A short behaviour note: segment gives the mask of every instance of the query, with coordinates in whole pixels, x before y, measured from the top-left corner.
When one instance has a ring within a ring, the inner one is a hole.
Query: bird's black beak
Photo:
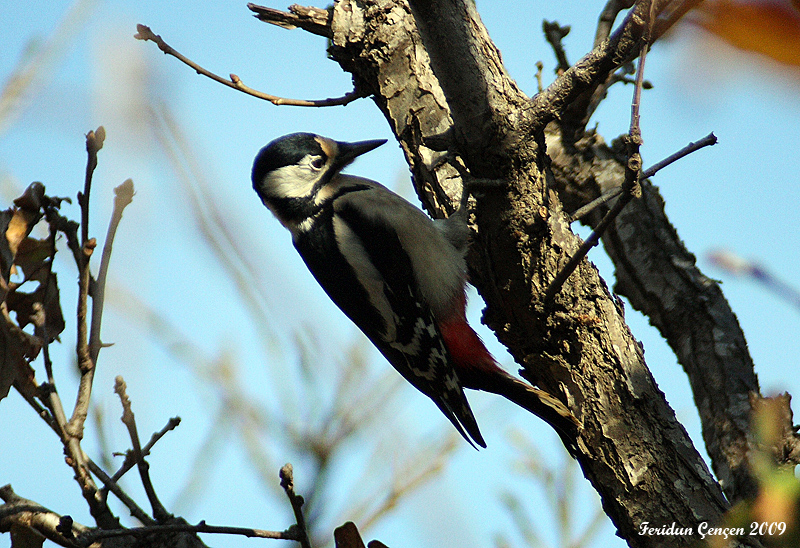
[[[337,142],[338,151],[336,157],[335,162],[337,169],[342,169],[357,158],[357,157],[370,151],[386,143],[385,139],[373,140],[350,143],[344,142]]]

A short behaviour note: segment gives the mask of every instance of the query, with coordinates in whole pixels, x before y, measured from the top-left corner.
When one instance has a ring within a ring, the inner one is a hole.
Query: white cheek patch
[[[322,158],[320,155],[308,154],[296,164],[282,167],[270,172],[261,183],[261,189],[267,197],[276,198],[311,198],[315,192],[314,185],[316,185],[325,173],[325,169],[313,167],[313,162],[318,161]]]
[[[310,196],[314,189],[314,185],[317,181],[316,174],[310,172],[300,166],[286,166],[277,169],[268,175],[264,181],[264,186],[267,191],[268,196],[273,196],[279,198],[304,198]]]

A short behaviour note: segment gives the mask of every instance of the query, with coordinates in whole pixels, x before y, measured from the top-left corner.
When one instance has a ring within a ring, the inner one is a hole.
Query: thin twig
[[[707,146],[714,146],[717,142],[717,138],[712,131],[711,133],[699,140],[688,144],[680,150],[655,164],[643,172],[642,179],[652,177],[657,172],[678,160],[698,150]]]
[[[717,139],[713,132],[697,141],[691,142],[678,151],[658,162],[641,173],[640,180],[644,180],[654,176],[657,172],[680,159],[698,150],[707,146],[712,146],[717,143]],[[584,217],[589,213],[598,207],[616,198],[622,191],[622,186],[617,186],[604,193],[599,197],[575,211],[570,216],[570,223]]]
[[[232,88],[257,98],[269,101],[275,105],[282,105],[314,107],[343,106],[366,96],[358,90],[352,91],[341,97],[318,100],[304,100],[279,97],[256,90],[245,85],[237,75],[231,73],[229,79],[220,76],[204,68],[180,53],[170,46],[158,35],[154,34],[150,28],[145,25],[137,24],[137,32],[134,37],[139,40],[154,42],[161,51],[176,58],[193,69],[199,74]]]
[[[88,156],[83,193],[78,193],[78,201],[81,208],[81,242],[84,246],[89,238],[89,203],[93,174],[97,166],[97,153],[102,149],[105,137],[105,131],[103,126],[99,126],[96,131],[90,131],[86,136],[86,148]]]
[[[643,40],[638,62],[636,82],[631,108],[631,125],[626,141],[628,151],[628,160],[626,164],[625,179],[622,185],[622,195],[611,209],[604,217],[591,234],[549,285],[544,294],[544,302],[548,303],[552,301],[563,285],[578,265],[588,253],[590,249],[597,245],[602,234],[615,218],[630,201],[641,194],[639,179],[641,171],[641,157],[638,151],[642,141],[639,123],[639,109],[645,61],[650,42],[650,34],[652,27],[654,15],[652,2],[649,2],[649,17],[647,23],[648,29]]]
[[[131,515],[143,523],[155,523],[125,492],[104,472],[100,466],[93,462],[91,458],[86,457],[86,465],[89,471],[104,484],[104,488],[96,494],[97,500],[102,501],[104,505],[107,498],[107,492],[111,491],[130,510]],[[23,392],[23,396],[52,429],[59,435],[62,440],[66,440],[66,434],[63,427],[66,423],[62,409],[60,415],[62,419],[62,425],[51,414],[57,417],[58,413],[52,412],[53,406],[50,398],[56,398],[59,410],[61,406],[57,393],[53,396],[47,394],[55,391],[54,387],[47,382],[38,387],[43,394],[38,397],[46,402],[51,411],[50,415],[34,400],[29,399]]]
[[[50,245],[50,249],[49,260],[47,264],[48,269],[45,280],[44,293],[42,303],[47,302],[47,293],[50,286],[52,274],[53,264],[56,252],[56,244],[57,228],[53,222],[48,222],[49,230],[48,241]],[[43,351],[45,370],[47,377],[47,382],[54,385],[55,382],[53,374],[52,363],[49,352],[50,339],[47,327],[47,317],[41,326],[43,343]]]
[[[118,522],[111,512],[106,503],[106,496],[98,490],[90,476],[86,473],[87,469],[102,480],[101,474],[105,475],[83,452],[79,441],[67,434],[67,422],[61,401],[54,384],[47,382],[39,385],[39,393],[37,397],[45,403],[47,410],[43,409],[36,401],[29,398],[24,392],[20,392],[23,396],[60,438],[69,457],[67,461],[73,468],[76,474],[76,478],[83,489],[84,495],[89,505],[93,515],[97,516],[97,521],[104,526],[118,526]],[[81,455],[81,459],[72,458],[77,454]],[[132,510],[132,516],[136,514]]]
[[[542,76],[544,65],[542,61],[537,61],[535,65],[537,70],[535,75],[537,83],[537,92],[542,92],[543,88],[543,83]]]
[[[97,153],[102,148],[105,137],[105,129],[101,126],[95,131],[90,131],[86,136],[87,164],[84,191],[78,194],[78,200],[81,210],[81,252],[78,256],[79,284],[77,315],[77,342],[76,349],[81,376],[75,406],[67,428],[69,435],[73,438],[82,439],[84,426],[88,414],[94,375],[94,364],[89,347],[88,314],[88,301],[91,285],[90,258],[96,246],[96,239],[88,237],[89,211],[89,203],[93,174],[97,164]]]
[[[120,398],[123,408],[122,421],[128,429],[132,444],[134,457],[137,463],[142,483],[153,510],[153,516],[157,522],[162,522],[173,517],[166,510],[160,502],[156,494],[149,475],[149,465],[144,459],[134,415],[132,411],[130,400],[126,392],[126,385],[122,376],[116,376],[114,391]]]
[[[105,134],[102,126],[95,132],[90,131],[86,137],[86,146],[88,155],[84,193],[79,195],[83,223],[82,230],[83,237],[79,247],[77,240],[77,225],[60,217],[53,219],[58,229],[65,231],[75,254],[79,275],[79,291],[77,311],[78,329],[76,349],[81,376],[77,399],[72,418],[68,421],[60,398],[56,390],[51,367],[48,373],[48,382],[40,385],[40,400],[50,409],[53,419],[51,426],[54,426],[63,444],[67,462],[74,470],[76,479],[95,519],[100,527],[118,527],[118,521],[100,496],[97,487],[88,471],[86,464],[87,458],[80,445],[88,408],[94,369],[89,355],[86,316],[91,277],[89,269],[89,260],[95,245],[94,239],[88,238],[89,200],[92,176],[97,165],[97,152],[101,149]]]
[[[32,407],[39,417],[43,419],[54,432],[58,433],[59,429],[53,416],[47,407],[41,405],[34,395],[25,390],[17,390],[21,395],[29,404]]]
[[[134,193],[134,187],[132,179],[128,179],[114,189],[115,196],[113,209],[102,254],[100,266],[92,297],[92,311],[89,341],[90,358],[93,364],[97,363],[98,354],[102,345],[100,335],[105,294],[105,288],[108,270],[114,239],[124,210],[132,201]]]
[[[292,530],[282,531],[273,531],[240,527],[218,526],[209,525],[202,521],[195,525],[184,523],[167,524],[123,529],[107,530],[96,529],[79,536],[78,540],[82,546],[88,546],[100,539],[127,536],[134,536],[139,537],[160,534],[185,532],[186,533],[200,533],[219,534],[240,535],[251,538],[262,538],[299,541],[296,534]]]
[[[172,417],[162,430],[153,434],[149,442],[141,449],[141,458],[148,457],[153,446],[168,432],[174,429],[179,425],[181,421],[180,417]],[[132,468],[138,464],[133,452],[129,451],[126,455],[125,461],[119,469],[109,480],[115,484],[126,473]]]
[[[43,342],[43,352],[45,371],[47,377],[46,388],[39,386],[37,396],[44,402],[46,407],[42,407],[34,397],[26,391],[20,390],[19,392],[36,411],[39,416],[56,432],[63,441],[67,440],[66,429],[66,419],[62,404],[56,391],[51,358],[49,352],[50,340],[47,328],[47,318],[45,318],[40,328]],[[50,244],[50,250],[48,266],[48,271],[46,275],[43,302],[47,302],[47,292],[50,286],[50,279],[52,275],[52,268],[56,250],[56,243],[57,230],[55,222],[48,218],[49,224],[49,233],[48,240]]]
[[[635,0],[608,0],[599,18],[594,43],[595,47],[604,40],[609,37],[614,22],[617,16],[622,10],[627,9],[633,6]]]
[[[296,494],[294,490],[293,477],[293,466],[287,462],[280,470],[279,476],[281,481],[280,483],[286,493],[292,507],[295,516],[296,522],[297,541],[300,543],[302,548],[311,548],[306,525],[302,510],[304,500],[302,496]]]
[[[562,41],[569,33],[571,29],[569,25],[562,26],[557,22],[552,22],[545,20],[543,23],[543,30],[546,39],[551,46],[556,57],[557,63],[556,73],[560,74],[570,68],[570,64],[567,58]]]
[[[613,188],[603,193],[602,195],[576,210],[569,215],[569,222],[571,223],[584,217],[592,211],[617,197],[622,191],[621,185]]]
[[[131,515],[145,525],[156,525],[155,520],[149,515],[126,493],[105,472],[101,467],[94,462],[91,458],[87,458],[87,465],[89,469],[99,480],[104,486],[101,492],[104,500],[107,496],[107,492],[113,493],[123,505],[127,507]]]
[[[76,348],[79,369],[81,373],[81,379],[75,408],[69,424],[70,432],[74,435],[81,437],[84,423],[88,414],[88,409],[94,374],[94,366],[88,344],[88,301],[91,278],[89,260],[96,246],[96,240],[92,238],[83,243],[79,269],[79,289],[77,313],[77,343]]]

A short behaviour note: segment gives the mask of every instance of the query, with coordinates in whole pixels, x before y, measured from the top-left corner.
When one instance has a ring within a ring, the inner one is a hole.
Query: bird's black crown
[[[294,133],[275,139],[260,150],[254,162],[251,177],[254,185],[258,185],[268,173],[282,167],[296,164],[308,154],[319,155],[325,158],[327,157],[315,135],[310,133]]]

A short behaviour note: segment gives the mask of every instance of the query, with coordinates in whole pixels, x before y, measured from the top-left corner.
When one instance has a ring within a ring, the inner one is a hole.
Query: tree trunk
[[[501,180],[504,186],[479,192],[471,210],[476,233],[471,252],[471,277],[487,304],[484,320],[522,367],[522,375],[565,402],[583,425],[577,457],[586,476],[601,495],[605,510],[631,546],[687,546],[695,541],[691,537],[639,535],[643,521],[655,527],[673,523],[690,528],[701,522],[717,523],[728,505],[724,496],[652,378],[639,345],[624,322],[622,308],[589,261],[583,261],[551,305],[541,300],[545,288],[581,243],[571,231],[553,184],[545,141],[545,125],[556,116],[557,111],[614,69],[613,53],[629,58],[642,27],[634,14],[611,41],[576,65],[580,68],[533,100],[524,95],[505,71],[499,56],[471,2],[431,2],[382,0],[363,2],[344,0],[336,4],[331,24],[334,58],[353,75],[359,91],[372,94],[405,151],[419,195],[431,215],[443,216],[457,205],[465,167],[474,178]]]

